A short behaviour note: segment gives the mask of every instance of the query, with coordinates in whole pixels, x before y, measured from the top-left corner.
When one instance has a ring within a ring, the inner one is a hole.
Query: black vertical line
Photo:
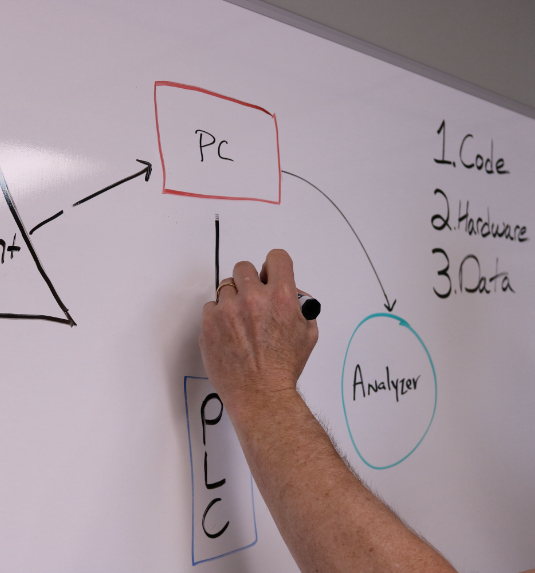
[[[219,285],[219,244],[220,240],[219,235],[220,237],[219,228],[219,217],[220,216],[216,215],[215,222],[215,284],[216,292]]]

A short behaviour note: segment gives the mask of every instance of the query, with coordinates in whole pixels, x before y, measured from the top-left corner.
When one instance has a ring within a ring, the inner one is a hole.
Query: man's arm
[[[286,252],[277,250],[269,253],[259,278],[253,264],[244,262],[236,264],[232,280],[236,286],[221,289],[219,303],[209,302],[204,308],[200,343],[207,374],[227,409],[258,487],[282,535],[301,571],[331,573],[365,571],[369,572],[454,573],[453,568],[432,548],[403,525],[401,521],[352,474],[335,450],[329,438],[297,392],[296,383],[317,340],[317,322],[304,320],[297,300],[292,261]]]

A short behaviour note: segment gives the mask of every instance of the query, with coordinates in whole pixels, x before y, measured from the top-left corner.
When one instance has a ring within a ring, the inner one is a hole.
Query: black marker
[[[315,320],[320,313],[321,309],[321,305],[319,301],[313,298],[303,294],[299,293],[297,294],[301,308],[302,313],[306,320]]]

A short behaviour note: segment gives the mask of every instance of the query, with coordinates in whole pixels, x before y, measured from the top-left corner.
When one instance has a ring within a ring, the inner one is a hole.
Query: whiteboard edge
[[[352,36],[270,4],[262,0],[224,0],[224,1],[260,14],[349,48],[394,65],[401,68],[491,103],[528,117],[535,119],[535,108],[522,103],[434,68]]]

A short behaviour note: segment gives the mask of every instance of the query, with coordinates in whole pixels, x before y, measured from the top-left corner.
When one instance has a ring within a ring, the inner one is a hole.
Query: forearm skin
[[[454,573],[453,569],[438,553],[404,526],[400,520],[357,479],[340,458],[327,435],[295,390],[271,393],[265,392],[248,395],[246,400],[233,399],[227,408],[257,485],[281,533],[302,573],[391,572]]]

